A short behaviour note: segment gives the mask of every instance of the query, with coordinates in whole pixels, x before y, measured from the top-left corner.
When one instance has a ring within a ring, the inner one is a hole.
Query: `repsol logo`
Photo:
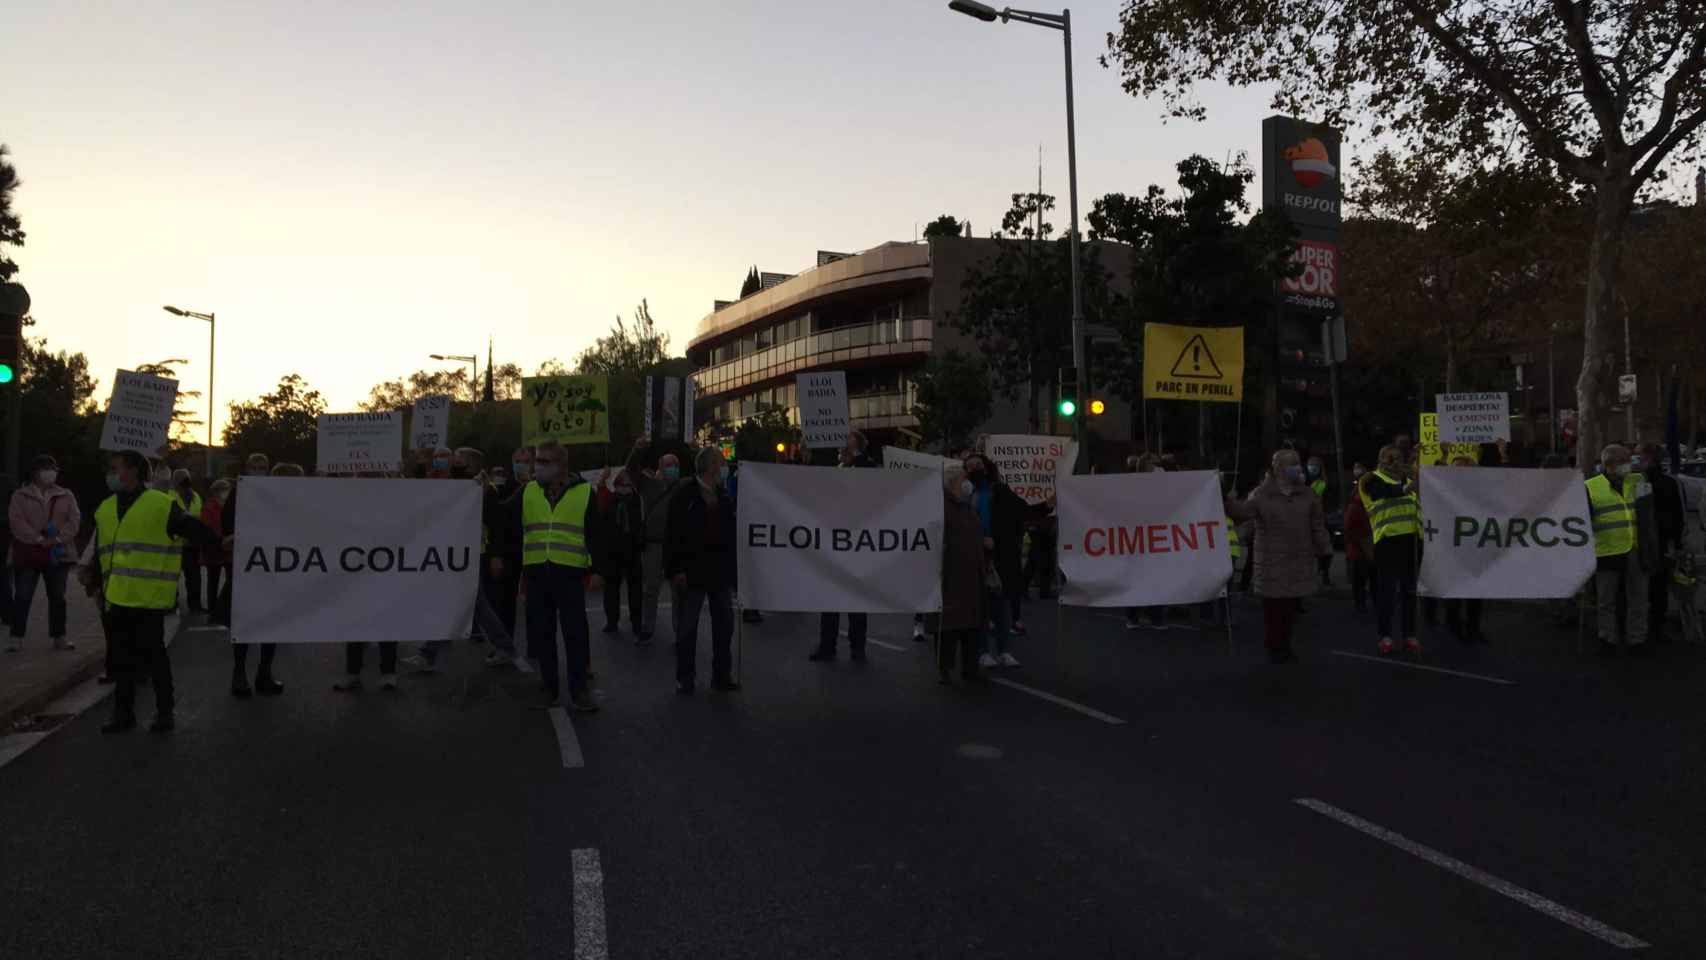
[[[1287,192],[1283,196],[1284,206],[1290,209],[1306,212],[1314,212],[1325,213],[1338,216],[1340,212],[1340,204],[1338,200],[1330,198],[1312,196]]]

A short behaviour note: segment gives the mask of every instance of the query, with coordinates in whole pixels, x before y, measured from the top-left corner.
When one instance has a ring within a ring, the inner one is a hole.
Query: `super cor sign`
[[[1282,288],[1286,293],[1335,298],[1339,296],[1337,282],[1339,269],[1337,245],[1329,242],[1316,240],[1297,240],[1291,260],[1294,264],[1302,264],[1302,271],[1297,277],[1282,280]]]

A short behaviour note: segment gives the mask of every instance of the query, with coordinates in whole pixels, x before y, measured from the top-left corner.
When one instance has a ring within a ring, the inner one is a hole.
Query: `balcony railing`
[[[703,396],[721,394],[788,374],[842,362],[880,356],[930,352],[933,331],[931,319],[926,316],[878,321],[814,333],[760,350],[752,354],[699,370],[694,375],[697,394]]]

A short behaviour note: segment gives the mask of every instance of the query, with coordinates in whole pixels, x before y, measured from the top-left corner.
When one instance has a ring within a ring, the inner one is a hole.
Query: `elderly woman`
[[[1282,449],[1273,455],[1271,480],[1263,483],[1243,503],[1229,497],[1224,501],[1227,515],[1236,520],[1254,520],[1256,531],[1254,585],[1264,602],[1265,640],[1270,661],[1277,664],[1296,661],[1290,643],[1297,602],[1317,588],[1316,569],[1318,558],[1331,552],[1320,499],[1309,488],[1296,451]]]
[[[975,487],[961,470],[944,471],[945,502],[944,511],[944,552],[942,566],[942,607],[938,627],[938,663],[940,684],[949,685],[957,657],[962,680],[975,683],[985,680],[978,668],[979,635],[989,619],[989,595],[985,587],[990,567],[984,551],[982,524],[974,503]]]

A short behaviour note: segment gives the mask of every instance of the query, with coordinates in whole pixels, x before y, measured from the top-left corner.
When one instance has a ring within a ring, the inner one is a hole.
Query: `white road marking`
[[[575,769],[584,767],[584,760],[577,736],[565,709],[561,707],[553,707],[548,710],[559,743],[563,767],[567,769]]]
[[[14,734],[0,736],[0,768],[4,766],[44,740],[109,695],[113,688],[90,679],[39,711],[43,715],[70,714],[68,718],[52,731]]]
[[[1113,725],[1125,725],[1126,721],[1095,709],[1038,689],[1033,688],[1007,679],[998,678],[990,678],[993,683],[1026,693]]]
[[[867,643],[876,645],[897,652],[908,652],[908,648],[873,638],[867,636]]]
[[[1297,797],[1296,803],[1400,849],[1441,868],[1512,899],[1548,916],[1623,949],[1637,949],[1649,947],[1648,943],[1604,924],[1530,891],[1317,799]]]
[[[1400,659],[1367,655],[1338,650],[1330,650],[1332,654],[1344,657],[1389,664],[1395,666],[1467,678],[1502,685],[1516,685],[1515,681],[1415,663]]]
[[[572,850],[573,879],[574,960],[608,960],[608,951],[605,926],[603,879],[599,853],[595,847]]]

